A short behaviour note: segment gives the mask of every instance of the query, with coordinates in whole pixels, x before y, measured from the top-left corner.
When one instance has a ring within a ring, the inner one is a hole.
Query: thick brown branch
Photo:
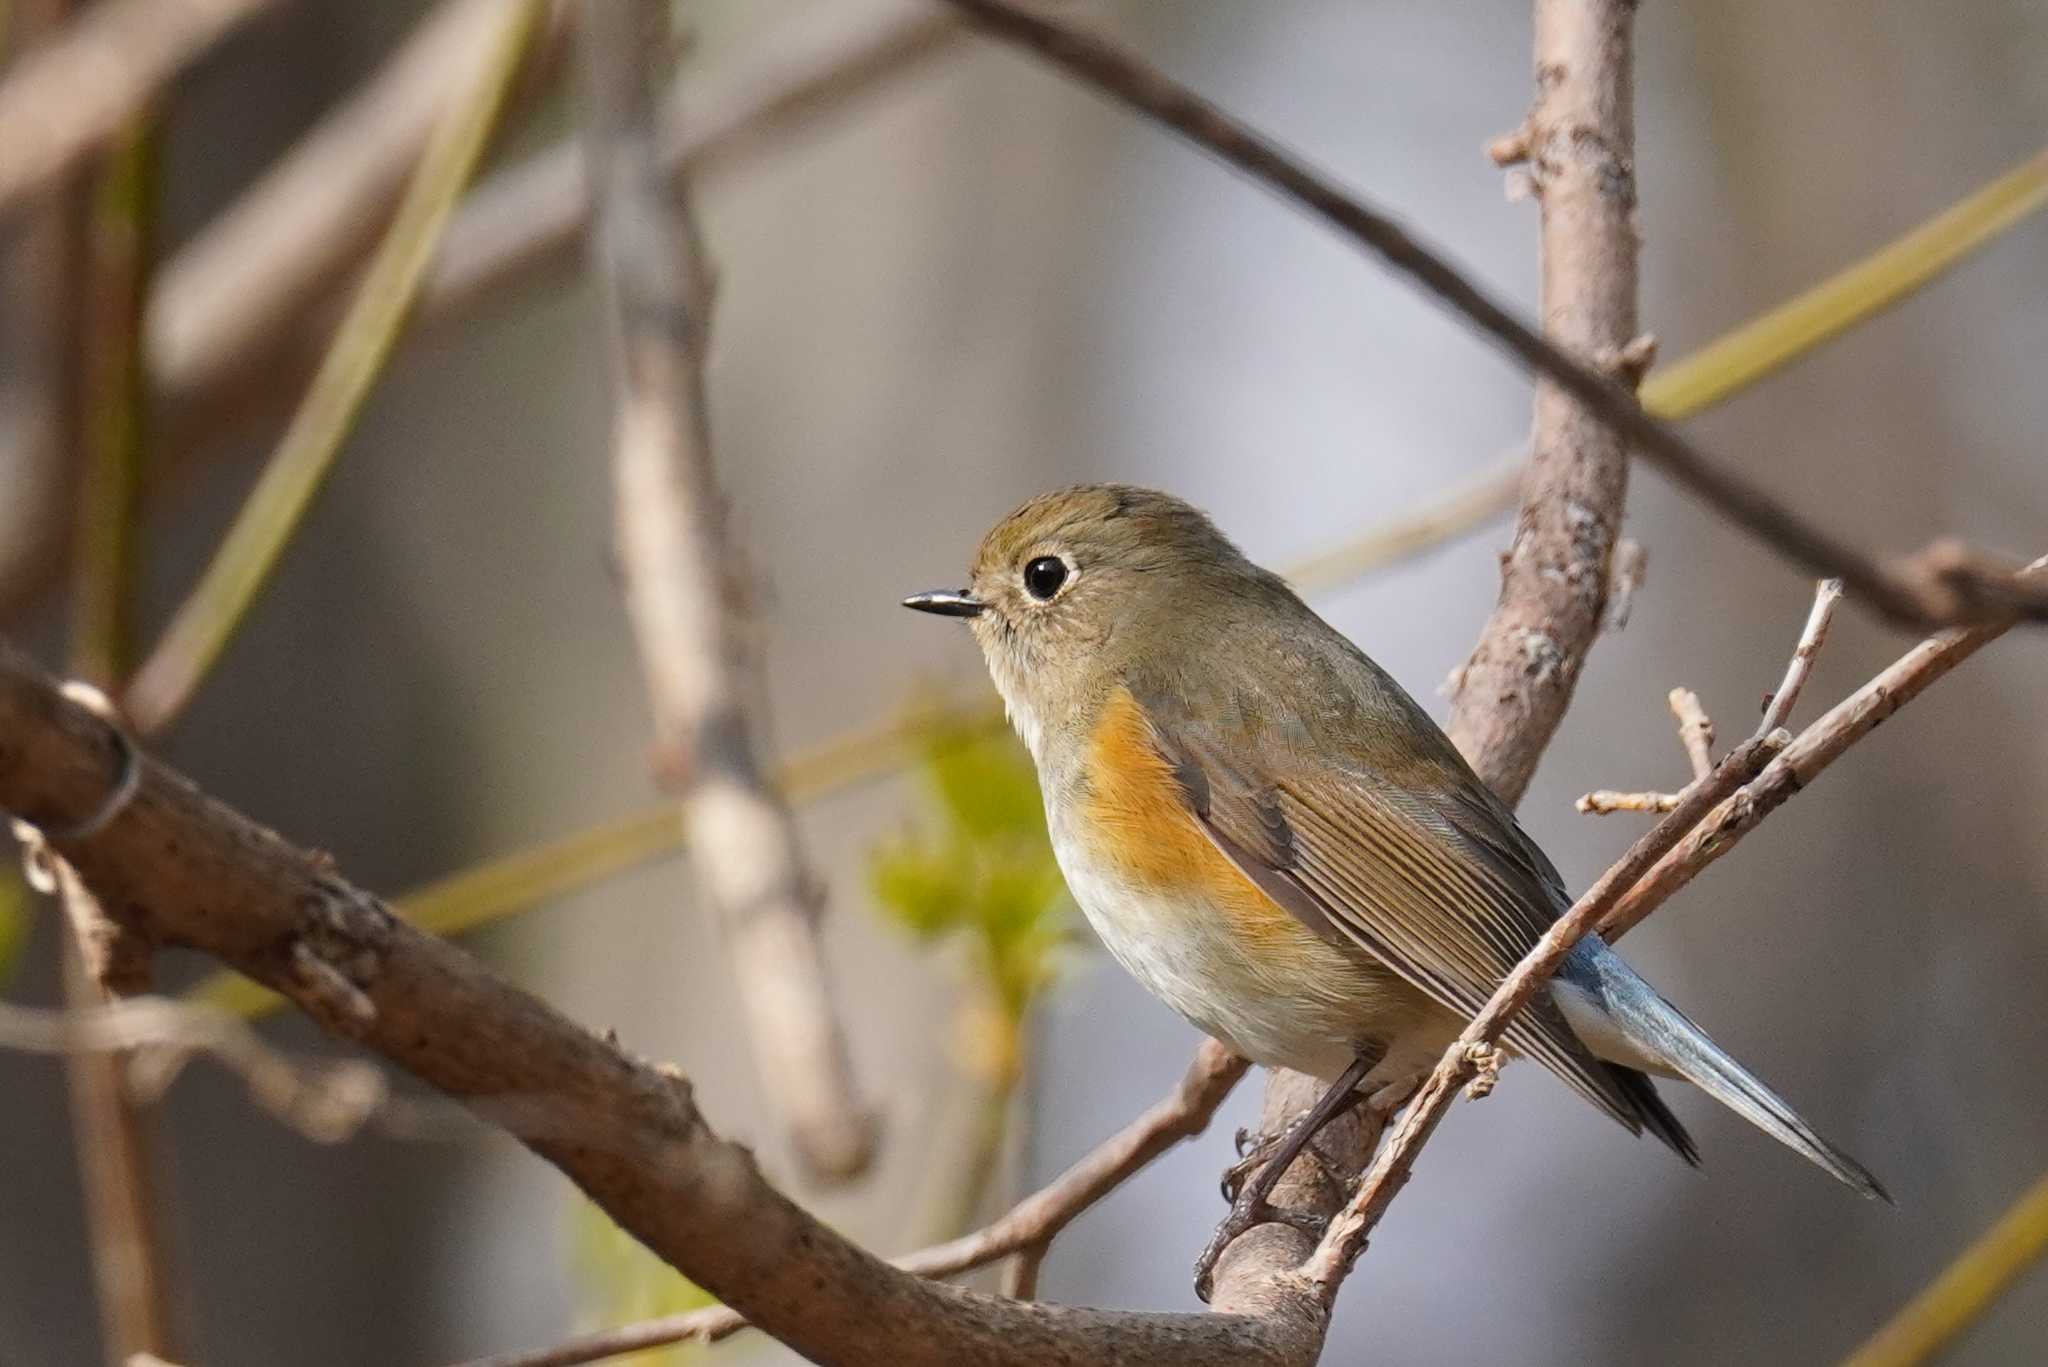
[[[1535,390],[1531,453],[1517,528],[1503,567],[1501,596],[1467,664],[1458,672],[1455,697],[1473,696],[1454,710],[1451,737],[1468,756],[1487,756],[1486,777],[1506,801],[1518,801],[1570,702],[1582,664],[1601,628],[1626,496],[1629,450],[1619,431],[1555,383],[1541,382]],[[1526,123],[1530,179],[1541,205],[1541,310],[1545,337],[1558,348],[1588,360],[1620,356],[1637,336],[1637,256],[1632,60],[1633,3],[1628,0],[1540,0],[1534,5],[1536,97]]]
[[[154,761],[144,760],[134,798],[97,834],[53,842],[111,914],[154,941],[208,952],[289,997],[329,1031],[356,1041],[504,1124],[493,1105],[511,1097],[524,1115],[544,1112],[546,1125],[519,1125],[525,1143],[562,1170],[653,1251],[803,1355],[851,1367],[1036,1367],[1049,1362],[1114,1362],[1171,1367],[1309,1367],[1319,1352],[1328,1316],[1296,1278],[1276,1277],[1245,1286],[1239,1314],[1154,1314],[1075,1309],[976,1294],[890,1268],[806,1214],[762,1179],[747,1151],[713,1134],[681,1078],[628,1057],[447,944],[407,926],[379,900],[342,880],[328,857],[297,849],[210,799]],[[120,745],[105,723],[67,699],[13,650],[0,644],[0,808],[49,831],[76,825],[100,808],[120,768]]]
[[[765,777],[754,740],[759,667],[750,623],[744,619],[738,551],[725,534],[726,511],[716,484],[704,374],[712,290],[684,185],[667,176],[657,156],[655,70],[673,44],[667,31],[669,0],[588,0],[584,8],[594,251],[610,319],[617,411],[614,430],[616,535],[624,598],[652,705],[658,772],[681,801],[699,885],[724,926],[763,1089],[791,1129],[800,1157],[817,1176],[842,1180],[864,1171],[874,1153],[875,1125],[854,1084],[849,1050],[832,1002],[818,928],[823,891],[804,861],[791,811]]]
[[[995,36],[1027,48],[1100,92],[1153,118],[1342,232],[1459,313],[1532,372],[1551,381],[1671,478],[1784,556],[1820,575],[1839,577],[1859,600],[1899,624],[1931,626],[2012,616],[2048,619],[2048,586],[2019,583],[2010,567],[1953,540],[1937,541],[1918,554],[1894,560],[1875,558],[1793,512],[1641,408],[1632,393],[1599,369],[1555,346],[1387,216],[1344,191],[1263,135],[1181,86],[1117,43],[1009,0],[947,0]]]
[[[81,159],[108,141],[186,67],[275,0],[108,0],[93,7],[66,32],[25,58],[0,87],[0,224],[8,224],[33,196],[49,186]]]
[[[1015,1254],[1021,1258],[1044,1248],[1072,1221],[1174,1145],[1205,1130],[1218,1107],[1249,1068],[1248,1063],[1212,1040],[1204,1043],[1175,1089],[1048,1184],[978,1231],[895,1260],[895,1267],[925,1277],[945,1277],[978,1268]],[[715,1342],[749,1326],[745,1317],[721,1305],[590,1333],[541,1350],[476,1359],[462,1367],[566,1367],[683,1341]]]

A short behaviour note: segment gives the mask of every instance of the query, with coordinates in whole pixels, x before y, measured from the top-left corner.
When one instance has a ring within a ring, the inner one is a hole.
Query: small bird
[[[1335,1083],[1305,1127],[1363,1097],[1390,1110],[1404,1099],[1571,900],[1558,871],[1422,708],[1388,674],[1304,604],[1280,577],[1248,561],[1202,512],[1167,494],[1123,484],[1073,486],[1027,501],[982,540],[964,590],[917,593],[904,606],[968,620],[1011,719],[1036,764],[1057,859],[1071,892],[1111,954],[1155,996],[1245,1058]],[[1543,994],[1515,1017],[1502,1040],[1510,1055],[1534,1057],[1634,1134],[1647,1130],[1695,1165],[1697,1150],[1646,1074],[1685,1079],[1863,1195],[1890,1199],[1869,1171],[1828,1142],[1595,936],[1585,937]],[[1302,1133],[1261,1171],[1259,1199],[1310,1135]]]

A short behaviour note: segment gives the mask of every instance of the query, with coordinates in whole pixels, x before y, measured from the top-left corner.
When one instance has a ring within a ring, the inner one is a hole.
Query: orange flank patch
[[[1189,807],[1172,765],[1158,748],[1140,707],[1128,692],[1120,690],[1106,704],[1090,739],[1089,791],[1084,801],[1084,831],[1091,855],[1133,884],[1160,893],[1178,893],[1188,897],[1190,916],[1221,913],[1247,948],[1279,950],[1314,936],[1299,920],[1259,889],[1208,837]]]

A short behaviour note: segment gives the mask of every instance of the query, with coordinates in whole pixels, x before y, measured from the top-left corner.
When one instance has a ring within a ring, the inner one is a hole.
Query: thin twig
[[[848,1046],[833,1002],[818,930],[823,890],[806,865],[789,809],[766,780],[753,742],[758,660],[738,599],[738,551],[723,532],[724,504],[716,485],[704,375],[712,287],[684,186],[666,175],[657,153],[655,61],[667,49],[668,0],[587,0],[583,15],[594,252],[609,316],[617,410],[613,446],[617,543],[623,595],[653,710],[657,774],[681,802],[700,885],[725,929],[761,1081],[812,1173],[841,1180],[863,1172],[874,1154],[876,1124],[855,1083]]]
[[[84,1191],[94,1274],[108,1362],[119,1364],[137,1352],[177,1353],[182,1337],[172,1255],[159,1194],[162,1188],[154,1128],[126,1084],[129,1059],[125,1053],[86,1051],[66,1060],[80,1177]],[[65,996],[71,1013],[122,1009],[121,993],[147,989],[147,949],[110,921],[74,871],[60,861],[54,867],[70,935],[65,947]],[[21,1024],[20,1008],[0,1006],[0,1028]]]
[[[274,0],[102,0],[54,40],[25,57],[0,86],[0,225],[7,225],[26,203],[92,151],[107,144],[185,68],[246,22],[271,5]]]
[[[1333,1221],[1303,1271],[1328,1305],[1389,1203],[1406,1182],[1420,1148],[1444,1116],[1460,1088],[1486,1064],[1510,1019],[1546,984],[1574,947],[1644,874],[1722,800],[1754,776],[1790,741],[1782,732],[1746,742],[1724,758],[1711,774],[1689,786],[1675,809],[1642,837],[1558,920],[1504,980],[1482,1010],[1440,1060],[1375,1159],[1342,1213]]]
[[[1627,792],[1612,790],[1595,790],[1575,799],[1575,809],[1583,814],[1602,815],[1625,812],[1666,813],[1676,809],[1680,795],[1676,793],[1647,791]]]
[[[1767,699],[1758,730],[1760,735],[1786,725],[1814,664],[1815,658],[1824,642],[1835,611],[1844,593],[1842,582],[1835,579],[1823,579],[1817,585],[1813,606],[1781,683]]]
[[[1715,727],[1700,698],[1694,690],[1682,686],[1671,689],[1667,703],[1677,722],[1679,740],[1687,756],[1695,779],[1705,776],[1714,766],[1712,751],[1715,738]]]
[[[1783,556],[1818,574],[1840,577],[1862,603],[1897,624],[1923,627],[2004,617],[2048,618],[2048,587],[2025,584],[1994,558],[1954,540],[1939,540],[1911,557],[1877,559],[1781,504],[1640,407],[1633,394],[1591,364],[1575,359],[1492,298],[1386,215],[1356,199],[1261,134],[1167,77],[1118,43],[1010,0],[947,0],[993,35],[1028,49],[1108,96],[1151,117],[1333,226],[1459,313],[1532,372],[1547,379],[1671,478]]]
[[[1751,783],[1720,806],[1699,828],[1673,849],[1614,908],[1598,930],[1605,939],[1617,939],[1731,849],[1767,815],[1806,787],[1850,746],[1978,650],[2010,629],[2011,623],[1949,630],[1921,642],[1811,725]],[[2022,573],[2039,581],[2048,581],[2048,555],[2031,563]]]
[[[467,92],[442,121],[297,413],[207,569],[134,679],[125,702],[125,711],[144,734],[159,730],[179,714],[238,629],[317,493],[396,342],[433,249],[488,142],[547,0],[521,0],[479,52]]]
[[[2048,1176],[2043,1176],[1930,1284],[1840,1365],[1844,1367],[1916,1367],[1934,1360],[2028,1270],[2048,1254]]]
[[[100,1004],[47,1012],[0,1001],[0,1049],[115,1060],[128,1085],[150,1096],[161,1094],[195,1054],[212,1058],[243,1080],[258,1107],[305,1137],[320,1143],[336,1143],[356,1135],[388,1100],[382,1072],[359,1060],[339,1060],[305,1068],[268,1045],[250,1026],[228,1013],[156,996],[141,995]]]
[[[947,1277],[982,1267],[1015,1253],[1020,1260],[1039,1258],[1066,1226],[1172,1147],[1205,1131],[1218,1108],[1249,1069],[1248,1063],[1211,1039],[1201,1045],[1184,1076],[1171,1092],[1042,1188],[978,1231],[897,1259],[894,1266],[923,1277]],[[721,1305],[590,1333],[540,1350],[475,1359],[461,1367],[567,1367],[684,1341],[716,1342],[748,1326],[746,1318]],[[1028,1291],[1008,1289],[1005,1294],[1028,1299]]]

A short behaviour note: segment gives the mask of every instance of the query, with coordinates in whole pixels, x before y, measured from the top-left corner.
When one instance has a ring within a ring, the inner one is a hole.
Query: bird
[[[1111,955],[1143,986],[1194,1025],[1255,1064],[1304,1072],[1332,1085],[1304,1126],[1365,1099],[1386,1110],[1405,1099],[1572,899],[1558,870],[1422,707],[1389,674],[1305,604],[1281,577],[1249,561],[1205,514],[1172,494],[1107,482],[1062,488],[1024,502],[982,538],[965,587],[912,594],[903,606],[966,621],[1038,776],[1055,856],[1072,896]],[[1533,1058],[1633,1134],[1650,1133],[1694,1166],[1699,1151],[1650,1078],[1686,1080],[1863,1196],[1891,1200],[1883,1186],[1667,1000],[1597,935],[1586,936],[1502,1036],[1508,1056]],[[1269,1160],[1261,1174],[1261,1201],[1287,1162]],[[1293,1133],[1278,1156],[1289,1160],[1309,1136]]]

